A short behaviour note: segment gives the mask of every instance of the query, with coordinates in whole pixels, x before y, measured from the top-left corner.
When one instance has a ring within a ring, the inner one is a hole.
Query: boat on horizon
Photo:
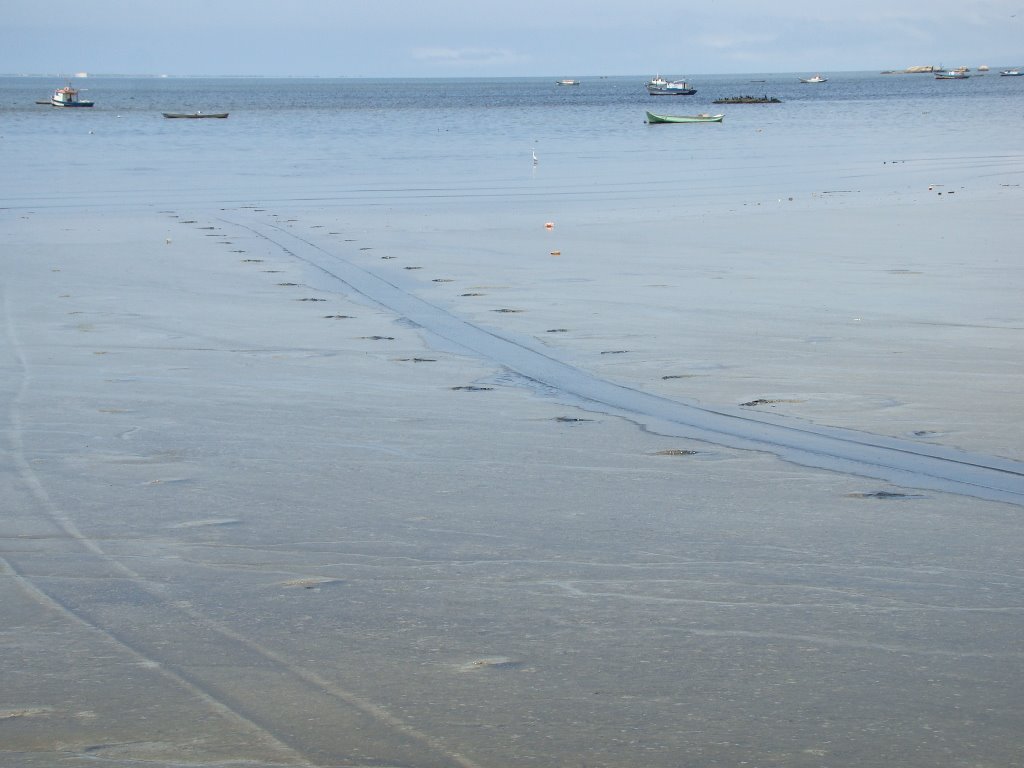
[[[828,78],[823,77],[819,74],[815,74],[813,77],[807,78],[801,78],[799,79],[801,83],[812,84],[823,83],[828,81]]]
[[[708,114],[686,115],[677,116],[669,115],[659,115],[646,111],[647,118],[646,123],[651,124],[684,123],[721,123],[724,117],[723,114],[712,115]]]
[[[646,84],[646,88],[649,94],[653,96],[672,95],[694,95],[697,91],[693,88],[684,80],[680,80],[668,81],[658,75]]]
[[[93,107],[95,102],[80,99],[79,90],[72,87],[69,82],[69,84],[54,91],[49,102],[51,106],[58,107]]]
[[[1004,70],[1000,72],[1000,76],[1005,77],[1017,77],[1022,75],[1022,72],[1018,69],[1014,68],[1012,69]]]
[[[192,113],[172,113],[166,112],[162,113],[165,118],[174,119],[205,119],[209,118],[218,119],[223,119],[228,117],[229,113],[206,113],[199,111]]]
[[[960,80],[969,78],[970,76],[965,68],[957,68],[959,69],[945,71],[935,74],[935,79],[940,80]]]
[[[580,85],[580,81],[572,79],[563,79],[556,81],[556,84],[562,86],[576,86]]]

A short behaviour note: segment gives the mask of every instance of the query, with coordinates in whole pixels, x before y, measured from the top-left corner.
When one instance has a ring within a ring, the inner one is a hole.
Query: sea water
[[[0,152],[3,158],[0,205],[14,207],[265,203],[361,206],[406,205],[425,210],[466,206],[480,211],[555,199],[560,206],[607,210],[609,215],[649,210],[659,215],[840,191],[885,194],[912,186],[961,183],[980,178],[1016,184],[1024,165],[1018,134],[1024,108],[1024,79],[988,75],[942,82],[929,75],[829,74],[827,84],[802,84],[797,74],[693,75],[694,96],[650,97],[641,76],[584,78],[580,86],[559,87],[553,78],[421,79],[322,79],[95,77],[75,81],[92,109],[57,109],[39,104],[60,81],[39,77],[0,77]],[[722,125],[645,125],[645,110],[669,114],[724,113]],[[230,112],[227,120],[167,120],[161,112]],[[778,97],[778,104],[718,105],[713,100],[740,95]]]

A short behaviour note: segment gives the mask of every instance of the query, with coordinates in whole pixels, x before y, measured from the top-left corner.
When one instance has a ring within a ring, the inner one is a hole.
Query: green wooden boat
[[[653,124],[676,123],[721,123],[724,116],[723,114],[712,115],[704,114],[679,116],[665,115],[657,115],[647,111],[647,124]]]

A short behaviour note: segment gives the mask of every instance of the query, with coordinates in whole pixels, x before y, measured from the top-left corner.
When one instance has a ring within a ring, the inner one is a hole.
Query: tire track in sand
[[[34,503],[41,515],[63,534],[45,553],[10,551],[0,561],[0,574],[12,578],[29,597],[41,606],[60,612],[75,624],[94,630],[145,666],[186,691],[265,750],[274,764],[304,766],[416,765],[425,768],[478,768],[477,764],[445,746],[440,740],[410,725],[378,705],[186,605],[168,600],[160,589],[87,536],[52,497],[26,455],[21,411],[31,385],[31,367],[18,336],[7,293],[0,292],[0,314],[5,322],[4,338],[12,367],[20,371],[20,382],[12,388],[6,431],[14,473],[27,492],[27,504]],[[46,562],[65,553],[76,557],[78,577],[29,577],[31,571],[47,573]],[[240,672],[254,679],[239,682]]]

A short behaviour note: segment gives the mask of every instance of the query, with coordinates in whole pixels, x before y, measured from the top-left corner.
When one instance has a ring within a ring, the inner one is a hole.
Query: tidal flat
[[[47,178],[31,151],[16,154],[0,191],[0,396],[0,766],[376,766],[444,768],[984,767],[1017,765],[1024,750],[1022,467],[1024,460],[1024,258],[1019,247],[1020,155],[1001,145],[967,149],[943,133],[914,157],[890,135],[824,132],[829,144],[778,170],[788,112],[730,114],[718,133],[685,134],[687,142],[705,142],[700,185],[675,173],[681,156],[597,152],[613,145],[676,140],[627,123],[610,140],[580,131],[564,146],[539,141],[540,165],[530,166],[530,145],[496,169],[436,151],[444,136],[367,160],[330,155],[321,167],[233,104],[231,118],[186,134],[125,108],[118,121],[98,103],[89,134],[67,136],[80,172]],[[764,431],[737,441],[685,421],[679,408]],[[822,431],[856,446],[843,465],[813,457]],[[262,141],[268,164],[254,170],[221,149],[242,140]],[[883,452],[896,448],[944,466],[893,470]],[[166,140],[180,168],[138,159]],[[804,435],[801,452],[778,448],[776,429]],[[32,146],[44,118],[25,117],[24,146]],[[638,409],[607,405],[609,386]],[[672,166],[652,189],[649,172]]]

